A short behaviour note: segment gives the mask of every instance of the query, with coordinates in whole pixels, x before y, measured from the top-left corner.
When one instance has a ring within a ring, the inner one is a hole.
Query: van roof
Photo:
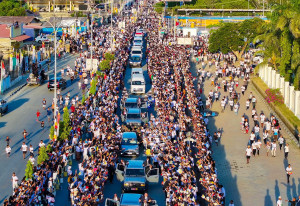
[[[130,114],[130,113],[134,114],[141,113],[141,109],[137,108],[128,108],[128,113],[126,114]]]
[[[143,160],[129,160],[128,163],[127,168],[131,169],[136,168],[143,168]]]
[[[132,46],[132,50],[142,50],[142,46],[137,45],[133,45],[135,46]]]
[[[132,74],[131,80],[132,79],[139,79],[143,78],[144,80],[144,75],[142,74]]]
[[[135,132],[125,132],[122,134],[122,138],[137,138],[137,136]]]
[[[142,196],[141,194],[128,193],[124,193],[123,195],[122,193],[121,204],[122,205],[140,205],[141,203],[139,201]]]
[[[143,69],[141,68],[132,68],[132,72],[138,71],[142,71],[143,73]]]
[[[137,103],[138,99],[136,98],[127,98],[125,102],[128,103]]]

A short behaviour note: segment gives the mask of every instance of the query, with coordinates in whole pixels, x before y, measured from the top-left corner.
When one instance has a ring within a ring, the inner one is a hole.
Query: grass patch
[[[292,129],[293,133],[296,130],[300,131],[300,119],[294,115],[294,113],[284,104],[279,105],[271,104],[272,107],[279,116],[283,116],[284,117],[283,122],[285,118],[288,122],[288,123],[293,127],[288,129]],[[257,77],[253,77],[252,79],[251,77],[252,82],[256,84],[257,88],[259,88],[259,89],[265,99],[266,96],[265,91],[269,88],[263,81],[261,78]]]

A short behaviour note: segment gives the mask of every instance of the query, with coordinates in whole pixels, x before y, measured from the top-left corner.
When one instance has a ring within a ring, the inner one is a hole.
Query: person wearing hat
[[[279,196],[277,201],[276,206],[283,206],[282,200],[281,196]]]

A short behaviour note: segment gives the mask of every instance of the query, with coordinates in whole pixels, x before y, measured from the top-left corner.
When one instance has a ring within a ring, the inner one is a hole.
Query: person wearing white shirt
[[[234,204],[233,200],[231,200],[228,206],[234,206]]]
[[[277,205],[275,206],[283,206],[282,200],[281,196],[279,196],[277,201]]]
[[[23,154],[23,158],[24,160],[27,152],[27,146],[24,141],[21,147],[21,150]]]
[[[18,178],[15,173],[16,172],[13,172],[11,182],[12,180],[12,184],[13,190],[18,187]]]
[[[271,144],[271,151],[272,157],[275,157],[276,155],[276,145],[277,147],[275,139]]]
[[[256,148],[258,157],[260,153],[261,144],[262,144],[259,138],[257,142],[256,143]]]
[[[252,148],[251,150],[250,145],[248,145],[246,150],[246,154],[247,164],[249,164],[250,159],[252,151]]]
[[[280,135],[279,139],[278,139],[280,151],[281,151],[282,148],[284,143],[284,137],[283,139],[282,135]]]
[[[287,160],[288,156],[289,150],[289,145],[287,142],[284,148],[285,157]]]
[[[287,181],[288,185],[289,183],[290,175],[292,175],[292,168],[290,164],[289,164],[287,168],[286,167]]]
[[[11,152],[11,148],[8,144],[7,147],[5,149],[7,156],[8,157],[9,157]]]

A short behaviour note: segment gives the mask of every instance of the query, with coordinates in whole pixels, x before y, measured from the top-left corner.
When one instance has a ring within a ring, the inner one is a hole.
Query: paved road
[[[0,178],[1,183],[0,188],[0,205],[6,197],[12,194],[11,178],[12,172],[16,172],[16,174],[19,178],[19,180],[24,177],[26,164],[29,157],[27,152],[26,160],[23,160],[21,151],[20,150],[23,140],[22,132],[25,128],[29,134],[26,143],[27,145],[32,144],[35,149],[35,158],[37,162],[37,149],[40,139],[47,143],[49,134],[50,123],[47,122],[46,113],[42,108],[42,99],[46,98],[48,107],[52,103],[53,95],[53,91],[47,91],[47,83],[39,87],[37,86],[26,86],[15,95],[9,99],[9,112],[0,118]],[[77,81],[72,84],[68,78],[68,87],[60,93],[63,95],[70,91],[71,96],[77,96],[78,90]],[[68,58],[64,59],[58,61],[58,72],[61,68],[65,68],[67,65],[74,66],[74,61],[77,55],[72,55]],[[12,151],[10,158],[7,158],[5,151],[6,144],[5,139],[7,135],[12,139],[10,144]],[[41,129],[40,125],[36,120],[36,114],[38,108],[41,112],[41,120],[45,120],[45,128]]]
[[[218,170],[218,176],[220,183],[224,185],[226,189],[226,206],[232,198],[235,204],[239,206],[243,205],[247,206],[258,205],[270,206],[275,205],[279,195],[281,195],[283,200],[290,199],[300,195],[300,166],[299,162],[300,156],[300,151],[288,137],[284,130],[283,135],[290,146],[290,152],[288,160],[284,159],[283,151],[280,152],[278,146],[277,157],[266,156],[266,149],[262,147],[260,156],[251,157],[250,164],[246,165],[245,151],[248,141],[249,135],[243,133],[240,129],[241,115],[246,114],[250,119],[250,130],[253,126],[253,122],[251,118],[251,110],[245,111],[245,102],[251,90],[258,100],[257,107],[257,113],[263,111],[268,118],[270,114],[270,108],[262,102],[260,95],[251,86],[240,100],[241,108],[237,116],[227,107],[224,113],[220,113],[218,117],[210,119],[208,127],[211,133],[217,129],[221,129],[224,131],[219,146],[213,145],[213,156],[216,162],[216,166]],[[291,177],[291,184],[287,184],[285,169],[290,163],[294,171]],[[209,81],[205,81],[204,92],[206,96],[212,88]],[[220,102],[214,103],[211,110],[221,112]],[[195,76],[195,65],[192,65],[192,72]],[[206,70],[215,71],[214,68],[206,68]],[[221,90],[221,96],[228,95]],[[285,201],[283,205],[289,205]],[[240,87],[237,91],[240,92]]]

